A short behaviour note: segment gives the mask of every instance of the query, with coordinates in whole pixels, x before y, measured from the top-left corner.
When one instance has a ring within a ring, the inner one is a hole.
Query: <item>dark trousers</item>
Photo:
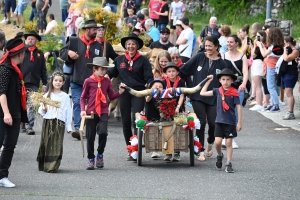
[[[124,138],[127,145],[130,145],[130,141],[129,143],[130,138],[133,134],[132,133],[132,126],[134,129],[134,134],[137,134],[137,129],[135,123],[135,113],[138,112],[138,113],[144,110],[145,97],[136,97],[130,94],[129,92],[125,91],[119,98],[120,109],[122,121]]]
[[[208,136],[207,141],[209,144],[213,144],[215,139],[214,134],[215,125],[216,115],[216,105],[212,106],[200,101],[192,101],[192,105],[195,113],[200,121],[201,126],[200,130],[196,130],[196,134],[199,138],[200,142],[201,142],[203,147],[204,147],[204,130],[205,132],[206,120],[207,122],[209,127],[208,132]],[[204,151],[204,148],[201,150]]]
[[[16,145],[18,140],[20,128],[20,124],[21,120],[20,118],[13,118],[13,122],[12,126],[5,124],[3,118],[1,118],[0,121],[0,146],[3,144],[4,147],[0,158],[0,179],[7,177],[9,173],[8,170],[11,165],[11,163]]]
[[[105,114],[101,114],[101,117],[100,117],[96,114],[94,115],[94,119],[87,119],[86,122],[86,136],[87,146],[88,158],[90,159],[95,158],[94,151],[94,145],[96,134],[97,133],[99,137],[98,138],[98,149],[97,147],[98,154],[103,154],[106,144],[107,140],[108,130],[107,128],[108,124],[108,115],[106,112]]]

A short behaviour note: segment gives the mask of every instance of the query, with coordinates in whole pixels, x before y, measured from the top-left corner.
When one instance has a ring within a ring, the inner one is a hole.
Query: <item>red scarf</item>
[[[99,77],[97,75],[93,74],[89,77],[92,79],[97,82],[98,82],[98,87],[96,95],[95,106],[96,113],[100,116],[101,116],[101,102],[105,103],[107,102],[106,99],[105,95],[102,92],[101,85],[101,81],[105,79],[103,76]]]
[[[182,60],[179,58],[179,60],[176,65],[177,67],[181,67],[183,64]]]
[[[142,20],[140,23],[140,28],[144,28],[142,27],[145,22],[145,20]]]
[[[160,13],[163,7],[167,2],[162,2],[162,3],[160,7]]]
[[[238,97],[239,95],[236,89],[232,87],[230,87],[224,94],[224,90],[222,86],[220,88],[219,86],[219,91],[222,97],[222,103],[223,111],[226,112],[229,108],[228,104],[225,101],[225,96],[236,96]]]
[[[102,39],[97,39],[97,41],[102,44],[103,44],[105,40],[103,39],[105,38],[100,38]]]
[[[22,86],[21,87],[20,95],[21,105],[23,110],[26,110],[26,91],[25,87],[22,73],[18,66],[11,60],[10,61],[10,62],[12,66],[16,72],[20,81]],[[21,44],[17,46],[10,50],[7,50],[0,61],[0,64],[2,64],[8,57],[10,53],[11,52],[15,52],[23,48],[24,48],[24,43],[21,43]]]
[[[28,51],[30,52],[30,61],[33,62],[34,62],[34,58],[33,53],[37,47],[35,46],[31,47],[28,47]]]
[[[86,35],[81,35],[83,36],[80,36],[81,41],[87,46],[86,49],[85,58],[90,58],[89,51],[91,43],[92,45],[96,40],[97,39],[92,39],[89,41],[88,42],[85,36]]]
[[[131,71],[132,71],[133,67],[132,69],[133,63],[133,62],[139,58],[140,56],[139,52],[137,51],[134,57],[132,59],[130,56],[127,50],[125,53],[125,56],[128,61],[129,66],[130,66],[128,70]]]
[[[182,79],[178,76],[177,76],[175,81],[173,85],[173,88],[177,88],[178,85],[180,80]],[[167,83],[167,88],[172,88],[171,84],[170,79],[169,77],[165,77],[166,85]]]

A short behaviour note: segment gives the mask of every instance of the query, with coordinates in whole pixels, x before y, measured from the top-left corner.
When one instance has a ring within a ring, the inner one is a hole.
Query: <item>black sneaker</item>
[[[223,152],[221,156],[217,155],[217,159],[216,166],[219,170],[220,168],[221,170],[222,166]]]
[[[29,135],[35,135],[35,131],[32,130],[32,128],[28,128],[27,130],[26,128],[26,134]]]
[[[72,137],[77,139],[80,140],[80,134],[78,130],[74,131],[71,133]]]
[[[11,21],[8,21],[7,20],[6,25],[11,24]]]
[[[226,165],[225,172],[230,173],[234,173],[234,171],[232,167],[232,164],[230,163]]]
[[[13,21],[13,25],[15,26],[16,25],[16,21]]]

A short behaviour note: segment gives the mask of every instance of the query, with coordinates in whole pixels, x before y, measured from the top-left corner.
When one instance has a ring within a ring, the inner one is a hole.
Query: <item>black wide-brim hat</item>
[[[223,69],[220,73],[216,75],[219,80],[222,76],[229,76],[234,80],[238,79],[237,78],[237,77],[233,72],[231,69],[227,68]]]
[[[22,39],[18,38],[14,38],[10,40],[9,40],[6,45],[6,50],[9,51],[14,48],[18,46],[23,43],[24,44],[24,43]],[[12,57],[19,54],[20,53],[21,53],[26,50],[27,46],[26,48],[25,44],[24,47],[14,52],[10,52],[8,56],[8,57]]]
[[[37,40],[41,41],[41,36],[39,35],[34,31],[30,31],[29,33],[25,34],[24,33],[25,40],[26,40],[28,36],[32,36],[36,37]]]
[[[166,73],[167,69],[171,67],[177,69],[175,70],[179,71],[179,67],[173,62],[168,62],[166,66],[163,68],[163,72]]]
[[[163,85],[163,89],[165,89],[166,88],[165,83],[165,82],[158,78],[154,79],[151,83],[150,81],[149,87],[152,88],[153,84],[157,82],[161,83]]]
[[[125,44],[127,40],[136,40],[138,42],[139,46],[137,50],[141,49],[142,48],[144,44],[143,40],[139,38],[136,34],[132,33],[127,37],[125,37],[121,38],[121,44],[125,50],[126,48]]]

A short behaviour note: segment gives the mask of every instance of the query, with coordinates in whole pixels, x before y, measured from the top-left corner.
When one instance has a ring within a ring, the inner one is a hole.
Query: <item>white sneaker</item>
[[[264,107],[257,104],[258,105],[256,105],[249,109],[251,111],[264,111]]]
[[[249,103],[250,106],[255,105],[257,105],[257,102],[255,101],[251,101],[250,105]]]
[[[280,99],[279,102],[279,104],[282,106],[286,105],[284,101],[283,103]]]
[[[232,141],[232,148],[234,149],[238,149],[239,148],[234,138]]]
[[[15,184],[14,184],[10,181],[9,180],[6,176],[4,179],[3,177],[0,181],[0,186],[6,187],[9,188],[15,187]]]
[[[159,158],[160,156],[161,155],[156,152],[153,152],[151,156],[151,158]]]
[[[226,139],[222,139],[222,148],[226,148]]]
[[[0,23],[6,23],[8,20],[7,19],[3,19]]]

